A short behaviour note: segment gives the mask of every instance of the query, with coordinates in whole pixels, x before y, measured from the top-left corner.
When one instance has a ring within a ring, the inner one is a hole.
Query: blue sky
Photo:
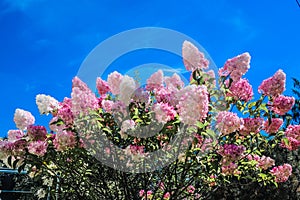
[[[31,111],[36,118],[36,123],[45,125],[49,118],[39,115],[35,102],[35,94],[46,93],[60,100],[66,96],[70,96],[72,78],[76,75],[83,60],[94,47],[107,38],[120,32],[135,28],[151,26],[169,28],[183,33],[191,37],[200,43],[210,55],[218,67],[222,67],[225,60],[248,50],[252,57],[250,70],[246,75],[256,91],[262,80],[272,75],[280,68],[286,71],[288,82],[286,95],[291,88],[291,77],[300,77],[300,25],[300,9],[295,1],[252,1],[248,0],[242,1],[224,0],[214,1],[208,0],[164,1],[156,0],[148,1],[126,0],[91,0],[87,1],[53,0],[0,0],[0,80],[2,87],[0,95],[0,136],[5,136],[9,129],[14,129],[13,116],[16,107]],[[122,61],[132,60],[130,62],[118,63],[126,68],[132,64],[144,62],[169,62],[159,56],[150,56],[144,55]]]

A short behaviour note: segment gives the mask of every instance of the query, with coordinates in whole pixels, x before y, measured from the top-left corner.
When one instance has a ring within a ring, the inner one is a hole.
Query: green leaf
[[[196,126],[201,129],[205,127],[209,124],[207,120],[204,124],[198,121],[197,120]]]
[[[261,104],[259,108],[267,113],[269,112],[269,111],[265,103],[264,103],[262,104]]]
[[[284,138],[282,139],[286,146],[290,145],[289,144],[289,142],[288,138]]]
[[[241,113],[244,115],[247,113],[249,113],[249,110],[245,110]]]
[[[247,109],[250,109],[256,105],[256,102],[253,102],[249,103],[247,107],[249,108]]]

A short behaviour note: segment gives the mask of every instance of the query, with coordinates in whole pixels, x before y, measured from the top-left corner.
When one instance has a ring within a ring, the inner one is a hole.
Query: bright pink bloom
[[[23,131],[19,130],[9,130],[8,133],[8,140],[13,142],[22,138],[24,135]]]
[[[243,120],[243,125],[240,130],[240,134],[243,135],[247,135],[251,133],[258,133],[262,128],[264,120],[263,118],[245,118],[241,119]]]
[[[158,70],[158,71],[152,74],[147,80],[146,90],[150,91],[155,90],[157,90],[161,88],[162,86],[163,88],[163,78],[164,80],[163,75],[164,77],[163,72],[162,70]]]
[[[74,148],[76,145],[76,139],[74,135],[75,134],[70,131],[61,131],[57,132],[54,141],[53,139],[53,143],[57,151],[65,151],[65,150]]]
[[[286,137],[288,141],[286,142],[288,143],[286,143],[283,138],[280,144],[280,146],[286,148],[291,151],[296,150],[298,149],[300,145],[300,141],[299,141],[296,139],[292,137]]]
[[[29,112],[21,109],[16,109],[14,115],[14,121],[18,129],[19,128],[20,130],[24,130],[28,127],[27,126],[34,124],[35,120],[34,116]]]
[[[184,41],[182,48],[182,54],[183,60],[186,70],[191,71],[193,71],[197,69],[204,69],[208,68],[209,62],[205,57],[203,53],[199,51],[197,47],[192,44],[192,43],[188,41]]]
[[[295,102],[295,98],[293,97],[289,97],[281,95],[278,95],[274,100],[272,106],[271,104],[271,109],[277,114],[282,115],[286,114],[289,110],[291,110]]]
[[[222,145],[224,146],[220,146],[220,149],[216,152],[221,155],[222,155],[224,163],[225,162],[230,162],[235,161],[242,157],[244,152],[246,149],[243,145],[227,144]]]
[[[223,67],[219,71],[219,76],[226,76],[230,75],[230,76],[233,81],[237,81],[247,72],[250,67],[250,60],[251,58],[248,52],[246,52],[233,58],[227,60]]]
[[[103,80],[99,77],[97,77],[96,81],[96,85],[98,92],[100,95],[104,95],[108,92],[110,92],[110,88],[107,82]]]
[[[57,113],[57,117],[59,117],[62,121],[63,119],[64,124],[67,126],[71,126],[73,124],[74,118],[71,108],[72,108],[72,103],[71,99],[67,98],[64,98],[63,102],[61,104],[60,102],[60,107]]]
[[[287,137],[291,137],[296,139],[296,140],[300,141],[300,125],[289,125],[286,130],[285,132],[285,136]]]
[[[178,91],[176,95],[178,102],[177,106],[181,121],[186,124],[191,125],[195,125],[197,121],[201,121],[207,117],[208,109],[208,96],[207,87],[203,86],[190,85]]]
[[[188,193],[194,193],[195,189],[195,187],[191,185],[190,184],[187,188]]]
[[[47,131],[45,127],[43,126],[36,125],[38,126],[29,125],[31,126],[28,126],[27,130],[27,134],[30,139],[34,141],[38,141],[39,140],[44,141],[46,139]]]
[[[165,189],[165,185],[164,182],[160,181],[159,181],[157,185],[159,189],[164,190]]]
[[[241,100],[246,102],[250,101],[253,97],[253,91],[252,87],[248,81],[247,79],[240,79],[239,81],[233,82],[229,88],[230,92],[229,91],[226,95],[235,99],[233,100]],[[225,83],[228,85],[228,79]]]
[[[46,143],[48,142],[42,141],[32,141],[34,142],[30,142],[28,148],[28,152],[35,155],[40,156],[44,156],[44,155],[47,151],[48,144]]]
[[[157,102],[161,102],[168,103],[172,105],[177,105],[172,103],[175,101],[176,101],[175,95],[175,91],[169,88],[164,87],[160,87],[162,88],[156,90],[155,93],[155,97],[157,101]],[[176,91],[178,91],[177,89]]]
[[[144,152],[145,147],[144,146],[134,145],[130,145],[129,147],[131,154],[135,154],[133,155],[139,154],[143,154]]]
[[[216,118],[216,126],[218,130],[219,130],[221,135],[227,135],[233,132],[238,131],[243,124],[243,120],[238,117],[236,113],[226,111],[222,111],[220,112],[219,112]]]
[[[265,121],[263,125],[264,127],[263,129],[268,133],[274,133],[278,132],[279,129],[283,123],[283,120],[280,118],[272,118],[271,121],[270,125],[268,120]]]
[[[288,140],[288,144],[284,144],[286,143],[283,141],[281,142],[281,146],[286,148],[290,150],[297,150],[299,148],[300,144],[300,125],[289,125],[286,130],[285,132],[285,136]]]
[[[176,110],[175,112],[174,107],[169,105],[170,104],[164,103],[157,103],[153,105],[153,112],[154,110],[156,120],[160,123],[165,123],[171,120],[173,120],[176,114]]]
[[[237,170],[238,167],[236,163],[234,162],[238,160],[243,156],[246,149],[243,145],[227,144],[222,145],[224,146],[220,146],[220,149],[216,152],[222,156],[222,162],[221,160],[222,166],[222,173],[226,175],[240,174],[239,173],[241,172]]]
[[[71,96],[72,98],[72,105],[71,109],[73,114],[77,115],[82,112],[85,113],[87,113],[89,109],[94,109],[98,108],[98,100],[95,95],[88,87],[88,86],[77,77],[74,77],[72,81],[73,83]]]
[[[115,95],[119,94],[120,92],[120,84],[122,80],[123,76],[119,73],[115,71],[114,72],[108,75],[108,77],[107,81],[109,86],[111,90],[111,93]]]
[[[278,70],[273,76],[267,79],[262,82],[257,91],[267,96],[275,97],[281,94],[282,94],[285,89],[286,75],[282,70]]]
[[[270,170],[270,173],[275,176],[275,181],[279,183],[282,182],[286,182],[291,174],[292,174],[292,166],[288,164],[286,164],[276,167],[272,168],[272,170]]]
[[[139,196],[142,197],[144,196],[145,192],[145,190],[140,190],[139,192]]]
[[[172,195],[168,192],[164,194],[163,198],[164,200],[168,200],[171,196]]]

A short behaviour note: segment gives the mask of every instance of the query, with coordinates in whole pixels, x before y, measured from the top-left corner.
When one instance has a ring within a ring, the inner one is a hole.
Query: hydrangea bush
[[[15,110],[14,120],[18,129],[8,131],[8,138],[0,142],[0,159],[8,166],[28,171],[30,177],[37,183],[33,189],[38,198],[57,197],[64,199],[170,199],[202,199],[227,198],[224,191],[220,197],[220,191],[233,184],[250,185],[261,188],[278,187],[284,182],[288,181],[293,172],[292,165],[276,160],[274,152],[279,148],[286,152],[298,150],[300,143],[300,125],[288,125],[285,131],[283,124],[287,121],[283,116],[294,106],[295,98],[284,96],[286,76],[282,70],[278,70],[274,75],[261,83],[258,90],[261,95],[258,100],[254,100],[252,86],[244,76],[250,67],[250,53],[244,53],[226,61],[223,67],[218,72],[220,79],[216,80],[214,71],[208,70],[209,62],[202,53],[192,43],[185,41],[182,48],[183,62],[187,70],[191,72],[190,84],[185,86],[179,75],[175,74],[170,77],[164,76],[162,69],[149,76],[146,86],[141,86],[139,82],[133,78],[116,72],[111,73],[106,81],[100,78],[96,80],[97,96],[77,76],[73,80],[71,97],[59,102],[51,96],[40,94],[36,96],[36,103],[41,114],[52,115],[48,130],[43,126],[35,125],[35,119],[30,112],[20,109]],[[121,168],[117,169],[102,162],[102,159],[115,159],[125,162],[128,168],[141,165],[141,161],[160,148],[176,157],[172,162],[153,171],[150,169],[164,161],[159,158],[146,165],[144,173],[129,172]],[[170,146],[171,140],[183,131],[192,137],[182,139],[178,147]],[[118,148],[122,155],[108,145],[101,140],[108,140]],[[148,137],[138,137],[147,128]],[[159,127],[150,127],[153,122]],[[253,199],[259,194],[251,194]],[[104,152],[99,155],[99,148]]]

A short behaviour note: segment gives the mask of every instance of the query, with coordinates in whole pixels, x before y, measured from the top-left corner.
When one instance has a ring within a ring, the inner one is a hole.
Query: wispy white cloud
[[[161,69],[165,72],[175,73],[179,73],[177,74],[188,72],[182,67],[178,67],[176,68],[163,68]]]

